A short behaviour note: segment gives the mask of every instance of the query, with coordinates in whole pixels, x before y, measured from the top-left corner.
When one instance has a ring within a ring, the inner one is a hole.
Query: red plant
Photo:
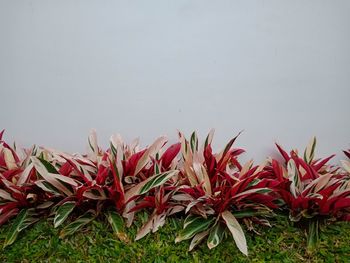
[[[238,247],[245,254],[247,254],[246,244],[243,232],[236,219],[237,218],[244,218],[249,228],[253,229],[253,223],[269,224],[267,220],[258,217],[265,215],[269,215],[273,209],[278,207],[275,203],[277,197],[271,194],[271,187],[274,187],[278,182],[270,176],[269,171],[264,170],[264,165],[253,167],[252,160],[243,166],[238,162],[237,157],[245,151],[241,149],[231,149],[233,144],[237,137],[233,138],[226,146],[224,150],[218,154],[213,155],[211,147],[212,134],[209,134],[202,148],[199,150],[197,137],[194,132],[189,143],[181,133],[180,138],[182,145],[182,150],[184,161],[184,167],[182,173],[185,179],[184,184],[178,191],[183,195],[174,197],[178,199],[182,198],[186,206],[186,212],[190,213],[189,219],[191,223],[185,224],[184,230],[180,234],[176,241],[193,238],[190,248],[191,250],[199,241],[209,234],[208,243],[208,247],[212,248],[219,244],[225,232],[225,225],[231,231]],[[197,228],[192,225],[198,221],[199,222]],[[213,218],[216,220],[209,222]]]
[[[33,207],[38,208],[38,210],[46,208],[51,204],[48,200],[49,196],[32,182],[26,184],[23,178],[33,173],[32,166],[28,164],[30,156],[35,149],[26,152],[25,158],[21,161],[15,150],[13,149],[2,139],[4,131],[0,132],[0,226],[5,223],[11,218],[17,215],[22,208],[29,208]]]
[[[104,213],[119,238],[125,241],[129,240],[123,231],[123,215],[129,227],[132,223],[136,212],[145,211],[150,213],[148,220],[139,230],[135,239],[140,239],[150,232],[156,232],[165,222],[167,217],[183,211],[187,215],[183,229],[176,238],[176,242],[192,238],[190,250],[206,237],[208,248],[214,248],[230,232],[240,250],[247,255],[247,246],[243,230],[238,221],[243,221],[248,228],[254,231],[255,224],[269,225],[267,217],[272,216],[274,211],[284,208],[288,209],[291,220],[309,224],[308,245],[314,245],[318,234],[319,222],[326,219],[350,220],[350,160],[342,161],[343,168],[327,164],[333,156],[323,159],[314,159],[316,140],[312,140],[306,149],[302,159],[295,149],[289,154],[277,145],[279,151],[285,160],[284,164],[270,158],[263,164],[256,166],[250,161],[243,165],[237,160],[243,149],[232,148],[237,136],[228,142],[224,150],[216,154],[212,150],[211,146],[213,131],[209,133],[203,145],[199,145],[196,133],[192,133],[189,141],[179,132],[180,142],[165,148],[167,141],[165,137],[159,137],[150,146],[140,149],[138,140],[126,145],[118,134],[111,137],[109,149],[104,150],[98,146],[96,133],[92,132],[89,137],[90,152],[86,155],[70,154],[35,146],[21,154],[16,151],[16,147],[10,147],[3,139],[3,130],[0,134],[0,226],[16,215],[3,246],[12,244],[19,232],[38,220],[42,214],[51,214],[54,218],[54,226],[58,227],[70,217],[73,211],[83,214],[62,229],[60,236],[70,235],[90,222],[100,214]],[[350,150],[343,152],[350,159]]]
[[[308,146],[305,150],[303,159],[298,156],[298,152],[294,150],[288,155],[277,143],[277,148],[285,160],[285,165],[280,164],[277,160],[272,160],[271,167],[275,174],[276,178],[280,183],[277,190],[289,210],[291,221],[305,221],[310,223],[309,230],[309,243],[310,247],[314,246],[317,241],[318,233],[318,225],[320,218],[335,218],[341,220],[349,220],[350,206],[350,196],[349,177],[339,172],[339,168],[326,164],[335,155],[322,159],[318,159],[314,160],[314,153],[317,139],[313,138]]]

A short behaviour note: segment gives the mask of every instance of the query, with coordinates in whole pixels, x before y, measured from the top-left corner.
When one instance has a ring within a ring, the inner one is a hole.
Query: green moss
[[[0,262],[38,262],[42,261],[57,262],[161,262],[347,262],[350,257],[350,223],[341,222],[326,226],[321,233],[319,246],[312,252],[306,251],[306,239],[303,231],[291,225],[287,218],[281,215],[272,220],[273,228],[257,228],[261,235],[254,234],[246,231],[249,253],[248,258],[238,251],[231,237],[227,238],[216,248],[209,250],[204,242],[192,252],[188,252],[189,241],[184,241],[175,245],[174,239],[182,224],[181,219],[168,219],[167,224],[156,233],[148,235],[144,238],[136,242],[125,243],[117,239],[109,225],[103,220],[93,221],[85,230],[64,239],[59,239],[59,229],[54,229],[51,221],[43,220],[21,233],[14,244],[2,250],[0,254]],[[127,230],[131,241],[136,235],[137,229],[142,223],[137,221],[135,226]],[[0,228],[0,246],[4,242],[7,226]]]

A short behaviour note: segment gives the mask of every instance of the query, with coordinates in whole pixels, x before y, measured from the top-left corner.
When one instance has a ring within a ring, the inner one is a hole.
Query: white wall
[[[7,138],[27,147],[34,143],[71,151],[84,151],[89,130],[96,127],[101,143],[106,144],[111,133],[120,132],[128,139],[139,136],[145,145],[157,136],[166,133],[172,139],[176,139],[176,128],[188,133],[195,128],[203,137],[211,127],[217,128],[215,147],[221,147],[241,129],[246,130],[236,144],[248,149],[248,155],[260,160],[273,149],[273,142],[277,140],[288,148],[304,146],[312,135],[317,135],[319,140],[318,154],[322,156],[350,147],[350,1],[202,1],[67,1],[28,1],[0,0],[0,127],[7,129]]]

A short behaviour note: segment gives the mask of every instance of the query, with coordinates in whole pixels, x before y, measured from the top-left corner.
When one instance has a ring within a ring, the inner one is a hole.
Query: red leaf
[[[336,211],[344,208],[350,208],[350,198],[341,198],[341,199],[336,202],[335,201],[334,208]]]
[[[166,170],[170,168],[171,163],[178,154],[181,148],[181,143],[178,143],[171,145],[163,154],[161,158],[162,163],[162,167]]]
[[[288,162],[290,158],[288,154],[287,155],[287,151],[286,153],[279,144],[275,143],[275,144],[277,147],[279,151],[285,160],[286,164]]]
[[[66,162],[60,167],[59,172],[60,174],[65,176],[69,176],[70,174],[74,169],[69,162]]]
[[[211,178],[214,177],[217,164],[216,160],[212,153],[212,149],[210,145],[211,144],[209,144],[204,151],[204,156],[207,169],[209,177]]]
[[[140,159],[144,153],[145,153],[147,149],[145,149],[132,155],[128,160],[123,162],[124,173],[126,177],[127,176],[130,175],[130,176],[134,175],[134,173],[136,169],[137,164]]]
[[[336,155],[332,155],[324,159],[316,164],[313,165],[313,168],[317,171],[318,171],[331,159]]]
[[[350,159],[350,149],[346,151],[345,150],[343,151],[346,156]],[[0,138],[1,140],[1,136]]]
[[[0,226],[5,223],[12,217],[18,214],[19,210],[18,208],[14,208],[14,209],[8,211],[4,213],[4,211],[1,215],[0,213]],[[0,140],[2,135],[0,132]],[[3,134],[3,131],[2,132]]]
[[[3,133],[4,135],[5,130],[3,129],[0,133],[0,141],[2,141]]]
[[[245,150],[243,149],[238,149],[240,148],[236,149],[233,149],[231,153],[232,158],[233,157],[236,157],[241,154],[245,152]]]

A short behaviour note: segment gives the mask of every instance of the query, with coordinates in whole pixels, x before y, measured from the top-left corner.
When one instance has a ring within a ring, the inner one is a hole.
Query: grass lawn
[[[248,258],[241,254],[234,244],[232,237],[227,238],[216,248],[209,250],[204,242],[193,251],[188,253],[189,241],[184,241],[175,245],[174,241],[176,234],[181,227],[182,223],[181,219],[167,219],[167,224],[156,233],[148,235],[139,241],[126,243],[117,239],[108,223],[102,219],[93,221],[88,227],[73,236],[62,239],[59,238],[59,229],[54,229],[51,221],[43,220],[19,234],[18,238],[14,244],[2,249],[8,224],[0,228],[0,245],[2,250],[0,256],[0,262],[38,262],[42,261],[57,262],[350,262],[350,223],[340,222],[329,225],[322,230],[319,246],[312,252],[306,252],[306,240],[303,231],[291,225],[286,216],[280,215],[271,221],[273,228],[257,228],[262,235],[258,235],[246,231],[249,254]],[[132,241],[143,220],[139,220],[136,225],[126,231]]]

